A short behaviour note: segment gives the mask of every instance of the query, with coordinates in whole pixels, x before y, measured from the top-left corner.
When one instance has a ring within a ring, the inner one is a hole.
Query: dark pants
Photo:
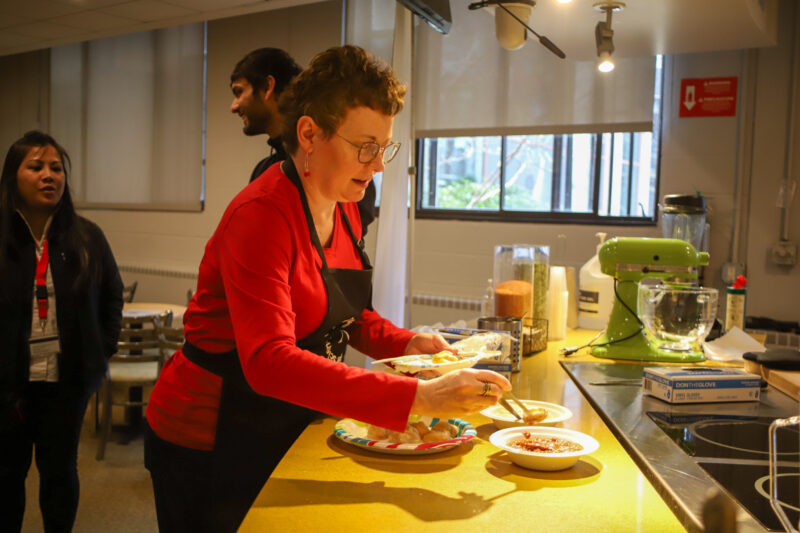
[[[280,457],[270,459],[268,465],[263,464],[265,453],[263,447],[260,454],[254,455],[245,450],[236,458],[215,457],[216,452],[196,450],[173,444],[160,438],[146,424],[145,431],[145,465],[150,472],[153,484],[158,524],[160,533],[235,533]],[[220,466],[230,463],[231,469]]]
[[[0,531],[12,532],[21,530],[25,504],[25,482],[35,448],[35,457],[40,480],[39,505],[42,513],[45,533],[71,532],[76,516],[79,497],[79,483],[77,469],[77,452],[83,418],[90,395],[59,383],[32,382],[27,386],[20,408],[22,420],[14,424],[5,424],[0,430]]]

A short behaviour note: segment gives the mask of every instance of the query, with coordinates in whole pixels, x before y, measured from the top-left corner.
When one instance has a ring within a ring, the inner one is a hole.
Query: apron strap
[[[189,342],[185,340],[182,350],[183,354],[193,363],[210,372],[218,376],[225,377],[231,376],[235,371],[235,367],[239,365],[237,350],[221,353],[209,353],[195,346]]]
[[[310,210],[305,192],[296,169],[291,158],[288,158],[281,163],[281,168],[298,190],[300,197],[311,239],[322,261],[323,270],[328,270],[328,267],[323,248],[319,239]],[[363,242],[356,239],[347,215],[342,207],[341,203],[337,203],[338,212],[340,212],[347,228],[353,244],[355,248],[358,252],[362,263],[362,268],[367,269],[372,268],[369,259],[363,248]]]

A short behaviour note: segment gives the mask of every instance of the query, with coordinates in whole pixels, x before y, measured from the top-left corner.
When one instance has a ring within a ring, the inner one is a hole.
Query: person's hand
[[[411,410],[412,414],[441,417],[459,417],[475,413],[495,404],[504,391],[511,390],[511,384],[506,378],[495,372],[487,370],[463,369],[439,377],[418,383],[416,395]]]
[[[455,353],[457,350],[451,348],[449,344],[441,335],[429,333],[418,333],[408,343],[404,352],[405,355],[430,354],[434,354],[445,350],[449,350]]]

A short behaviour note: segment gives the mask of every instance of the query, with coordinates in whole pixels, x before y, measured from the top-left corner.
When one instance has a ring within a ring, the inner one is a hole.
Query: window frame
[[[435,168],[436,150],[430,150],[431,154],[427,154],[423,147],[426,138],[415,138],[415,178],[416,182],[415,217],[419,219],[448,220],[463,220],[501,222],[563,224],[649,226],[657,225],[658,209],[656,204],[650,217],[619,216],[606,216],[598,214],[600,201],[601,174],[602,170],[600,163],[602,157],[601,142],[604,133],[590,133],[594,136],[592,144],[592,213],[552,211],[517,211],[504,210],[505,164],[501,166],[499,190],[499,206],[497,210],[468,209],[448,209],[424,207],[422,200],[424,175],[423,177],[424,157],[434,157],[432,168]],[[572,191],[562,182],[571,180],[569,172],[561,172],[561,164],[571,165],[572,134],[554,134],[554,161],[551,179],[551,206],[564,201],[560,197],[559,191],[563,189],[565,195],[569,195]],[[659,198],[660,184],[661,134],[658,132],[655,151],[658,163],[655,167],[655,182],[654,201]],[[625,180],[627,187],[627,201],[629,208],[632,197],[632,181],[633,165],[630,165]],[[635,143],[635,134],[644,132],[606,132],[611,134],[613,154],[614,134],[619,133],[630,135],[629,157]],[[501,162],[505,160],[507,135],[501,135]],[[429,187],[429,194],[435,194],[435,187]],[[561,147],[566,139],[566,151]],[[556,158],[556,146],[559,146]],[[542,134],[538,132],[530,135]],[[609,187],[613,184],[609,180]],[[515,136],[521,135],[515,132]]]

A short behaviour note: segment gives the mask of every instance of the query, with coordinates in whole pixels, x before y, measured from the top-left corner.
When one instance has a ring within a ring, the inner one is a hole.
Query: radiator
[[[159,276],[186,279],[197,279],[198,275],[196,270],[191,270],[172,268],[159,268],[147,266],[121,263],[117,266],[121,272]]]
[[[443,308],[460,309],[481,312],[481,299],[460,298],[441,295],[422,293],[413,293],[412,298],[412,304]]]
[[[480,312],[482,301],[479,299],[463,298],[441,295],[424,293],[414,293],[412,297],[412,303],[416,305],[423,305],[432,307],[465,310]],[[140,265],[121,263],[117,266],[121,272],[178,278],[187,279],[197,279],[197,272],[194,270],[190,271],[185,269],[169,268],[162,268]]]

